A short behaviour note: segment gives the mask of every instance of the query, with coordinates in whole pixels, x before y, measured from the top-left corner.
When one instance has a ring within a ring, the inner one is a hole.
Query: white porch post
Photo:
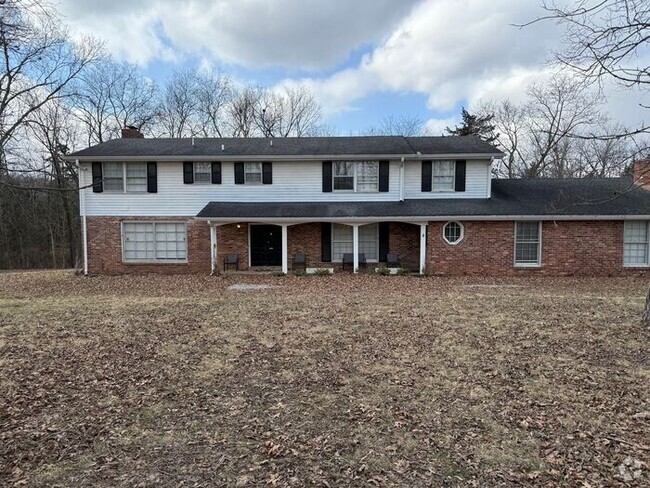
[[[211,274],[214,275],[217,271],[217,226],[209,222],[210,227],[211,251]]]
[[[282,237],[282,273],[287,274],[288,272],[288,225],[286,224],[281,225],[282,229],[281,235]]]
[[[353,224],[353,273],[358,273],[359,263],[359,224]]]
[[[420,224],[420,260],[419,275],[425,275],[426,251],[426,232],[427,224]]]

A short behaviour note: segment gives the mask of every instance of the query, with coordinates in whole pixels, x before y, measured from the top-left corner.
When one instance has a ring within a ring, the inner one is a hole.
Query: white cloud
[[[450,117],[448,118],[433,118],[426,121],[423,128],[423,134],[434,136],[445,135],[447,127],[452,128],[461,122],[459,117]]]
[[[108,49],[119,57],[144,64],[155,58],[167,59],[174,52],[197,54],[208,53],[222,61],[255,68],[274,66],[307,69],[330,67],[345,60],[351,50],[366,44],[381,41],[408,12],[418,0],[354,0],[329,0],[325,3],[301,0],[188,0],[181,2],[169,0],[154,0],[98,2],[83,0],[62,0],[62,8],[75,32],[96,35],[106,40]]]

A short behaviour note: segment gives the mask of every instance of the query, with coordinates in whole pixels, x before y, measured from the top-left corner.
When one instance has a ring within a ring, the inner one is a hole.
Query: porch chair
[[[239,255],[237,254],[229,254],[224,258],[223,265],[223,270],[226,271],[229,265],[230,266],[234,266],[236,270],[239,270]]]
[[[386,259],[386,266],[389,268],[396,268],[400,266],[400,262],[399,255],[396,253],[392,252],[387,254]]]
[[[305,253],[298,253],[293,256],[292,263],[292,269],[302,268],[305,272],[306,270],[307,259]]]

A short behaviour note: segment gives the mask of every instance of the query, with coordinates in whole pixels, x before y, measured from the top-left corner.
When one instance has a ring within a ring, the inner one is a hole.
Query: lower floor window
[[[183,261],[187,259],[187,232],[185,223],[165,222],[123,222],[123,258],[125,262],[152,261]]]
[[[541,222],[516,222],[515,229],[515,264],[523,266],[539,266],[541,262]]]
[[[349,225],[337,224],[332,224],[332,261],[339,262],[343,260],[343,255],[347,253],[353,254],[353,227]],[[359,253],[365,254],[365,258],[370,261],[378,261],[378,224],[359,225]]]
[[[626,221],[624,225],[624,265],[633,266],[646,266],[650,263],[649,248],[650,235],[649,234],[649,221]]]

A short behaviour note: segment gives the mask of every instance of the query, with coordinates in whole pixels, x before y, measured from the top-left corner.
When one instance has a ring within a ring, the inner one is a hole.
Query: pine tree
[[[449,135],[455,135],[459,136],[474,135],[489,143],[494,143],[500,135],[495,133],[495,125],[490,123],[495,116],[492,114],[480,116],[470,114],[463,106],[462,111],[462,124],[452,129],[447,126],[446,130]]]

